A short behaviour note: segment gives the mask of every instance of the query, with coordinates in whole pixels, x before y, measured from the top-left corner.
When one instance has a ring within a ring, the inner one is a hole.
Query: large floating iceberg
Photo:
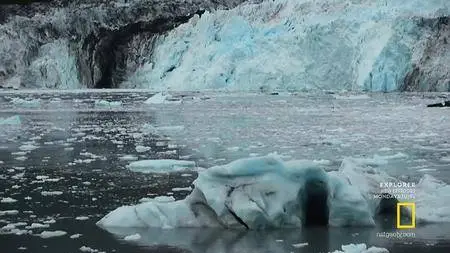
[[[274,156],[267,156],[238,160],[226,165],[213,167],[199,173],[198,177],[193,183],[195,188],[185,199],[176,201],[151,201],[132,206],[122,206],[108,214],[97,223],[100,227],[155,227],[164,228],[187,227],[206,227],[258,229],[300,227],[306,225],[355,226],[371,226],[375,224],[375,218],[378,213],[387,209],[395,210],[395,202],[382,200],[373,196],[380,192],[380,182],[400,182],[385,173],[378,171],[360,159],[346,158],[338,171],[326,172],[316,163],[304,161],[293,161],[285,162]],[[416,217],[418,222],[450,222],[450,202],[443,197],[449,186],[427,175],[417,185],[417,212]],[[411,214],[405,209],[405,216]]]

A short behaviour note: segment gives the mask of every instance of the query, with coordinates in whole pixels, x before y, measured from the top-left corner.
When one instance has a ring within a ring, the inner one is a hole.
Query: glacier
[[[345,158],[338,171],[324,171],[317,162],[301,160],[284,161],[274,154],[268,156],[240,159],[225,165],[212,167],[199,173],[198,178],[193,182],[194,190],[183,200],[159,201],[157,199],[132,206],[122,206],[111,212],[97,222],[98,226],[105,228],[124,227],[151,228],[161,228],[202,227],[248,229],[295,228],[311,225],[328,225],[333,227],[352,226],[374,226],[377,214],[387,210],[395,214],[396,202],[382,200],[373,196],[381,191],[380,182],[402,182],[368,165],[373,163],[372,159]],[[416,219],[418,223],[450,222],[450,204],[448,196],[449,186],[427,174],[417,185],[417,195],[415,201],[417,205]],[[411,216],[410,210],[406,209],[402,211],[405,216]]]
[[[130,74],[151,55],[153,42],[157,35],[161,34],[186,21],[195,13],[200,13],[204,10],[232,8],[245,0],[224,0],[220,1],[198,0],[172,0],[168,1],[154,0],[118,0],[106,2],[102,0],[59,0],[49,2],[18,5],[0,5],[0,87],[63,89],[92,88],[117,88],[126,75]]]
[[[195,16],[188,22],[158,38],[151,60],[138,69],[123,85],[127,87],[149,88],[157,90],[191,90],[214,89],[239,90],[276,89],[287,90],[359,90],[382,91],[408,90],[431,91],[448,91],[450,87],[450,72],[446,63],[450,60],[450,47],[447,42],[449,34],[448,20],[450,3],[446,1],[377,1],[310,1],[276,0],[253,4],[243,4],[231,10],[222,10],[204,13],[201,17]]]
[[[79,0],[79,5],[52,6],[46,12],[30,11],[33,15],[11,15],[0,23],[0,86],[9,87],[73,89],[81,88],[143,88],[157,91],[176,90],[265,90],[270,89],[303,91],[308,90],[421,91],[450,91],[450,73],[448,63],[450,59],[450,2],[446,0],[387,0],[276,0],[166,1],[152,0],[116,1],[109,4]]]

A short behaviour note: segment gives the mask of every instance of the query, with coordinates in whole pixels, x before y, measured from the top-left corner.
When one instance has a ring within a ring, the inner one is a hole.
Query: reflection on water
[[[383,238],[378,235],[382,232],[402,232],[402,230],[388,229],[383,223],[374,228],[333,228],[321,227],[297,229],[270,230],[258,231],[213,229],[205,228],[162,229],[156,228],[145,229],[133,228],[107,228],[107,231],[122,239],[126,236],[140,233],[141,239],[129,243],[152,248],[164,245],[172,246],[195,253],[239,253],[243,252],[252,253],[270,252],[270,253],[301,252],[328,252],[340,249],[342,244],[359,243],[365,243],[369,246],[385,247],[394,252],[403,252],[402,247],[410,251],[412,247],[425,250],[433,246],[437,253],[441,244],[443,252],[449,247],[448,241],[450,237],[450,226],[437,224],[424,226],[408,231],[415,233],[415,238]],[[292,244],[304,243],[308,242],[307,246],[297,249]]]

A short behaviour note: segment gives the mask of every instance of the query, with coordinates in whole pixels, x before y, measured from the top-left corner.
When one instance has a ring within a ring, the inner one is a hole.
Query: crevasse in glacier
[[[358,90],[386,91],[401,90],[448,90],[450,83],[449,68],[438,64],[450,60],[449,47],[445,40],[450,34],[447,20],[450,13],[450,2],[444,0],[422,1],[417,0],[369,1],[363,0],[357,1],[337,0],[339,1],[276,0],[253,4],[243,4],[231,10],[220,10],[193,17],[189,22],[158,38],[151,60],[138,69],[123,85],[129,87],[182,90],[214,89],[255,90],[264,87],[283,89]],[[438,56],[434,52],[437,47],[443,53]],[[439,66],[434,73],[429,65]],[[417,72],[411,77],[413,71]]]
[[[257,229],[299,227],[309,224],[339,226],[373,226],[381,204],[380,199],[374,198],[373,194],[380,193],[380,182],[396,182],[397,180],[369,166],[370,162],[346,157],[338,171],[326,172],[315,163],[302,160],[285,162],[274,156],[240,159],[226,165],[213,167],[199,173],[198,177],[193,183],[195,187],[191,194],[183,200],[173,201],[160,201],[156,199],[133,206],[122,206],[108,214],[97,223],[100,227],[159,227],[163,228],[186,227],[212,227]],[[449,186],[427,175],[418,185],[417,206],[417,222],[450,222],[450,203],[444,201]]]

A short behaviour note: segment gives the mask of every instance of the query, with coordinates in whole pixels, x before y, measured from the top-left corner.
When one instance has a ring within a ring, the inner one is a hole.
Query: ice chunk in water
[[[32,99],[28,100],[19,98],[14,98],[12,101],[13,104],[16,105],[23,107],[31,108],[35,108],[40,106],[40,100],[38,99]]]
[[[238,160],[226,165],[213,167],[199,173],[198,178],[193,182],[195,189],[183,200],[166,202],[152,201],[139,204],[135,206],[126,206],[120,207],[101,219],[97,224],[104,227],[158,227],[162,228],[207,226],[211,227],[252,229],[298,227],[306,225],[357,226],[373,226],[375,217],[386,204],[372,195],[380,190],[380,182],[393,181],[397,180],[369,165],[373,164],[373,160],[346,158],[338,171],[326,172],[316,162],[303,160],[285,162],[275,155]],[[417,207],[417,218],[428,221],[449,221],[450,211],[446,202],[444,205],[436,200],[448,197],[448,185],[426,176],[418,185],[420,192],[416,197]],[[143,168],[147,161],[141,161]]]
[[[0,118],[0,125],[19,125],[21,124],[21,120],[19,116],[18,115],[14,115],[16,116],[12,116],[7,118]]]
[[[122,106],[122,102],[120,101],[110,101],[102,100],[98,100],[96,101],[95,102],[95,106],[100,107],[108,107],[112,108],[114,107],[118,107]]]
[[[166,159],[159,160],[145,160],[137,161],[130,163],[127,167],[131,170],[136,172],[149,173],[165,173],[175,171],[186,170],[188,169],[193,170],[196,166],[195,162],[191,161],[178,160]]]
[[[355,244],[343,245],[341,246],[342,250],[342,251],[337,250],[332,252],[333,253],[389,253],[389,251],[388,250],[384,248],[374,247],[367,248],[366,244],[362,243],[363,244]]]
[[[39,234],[40,237],[45,239],[48,238],[63,236],[67,234],[67,232],[58,230],[56,231],[44,231]]]
[[[156,94],[144,101],[144,104],[176,104],[181,103],[181,100],[175,100],[170,94],[158,93]]]

